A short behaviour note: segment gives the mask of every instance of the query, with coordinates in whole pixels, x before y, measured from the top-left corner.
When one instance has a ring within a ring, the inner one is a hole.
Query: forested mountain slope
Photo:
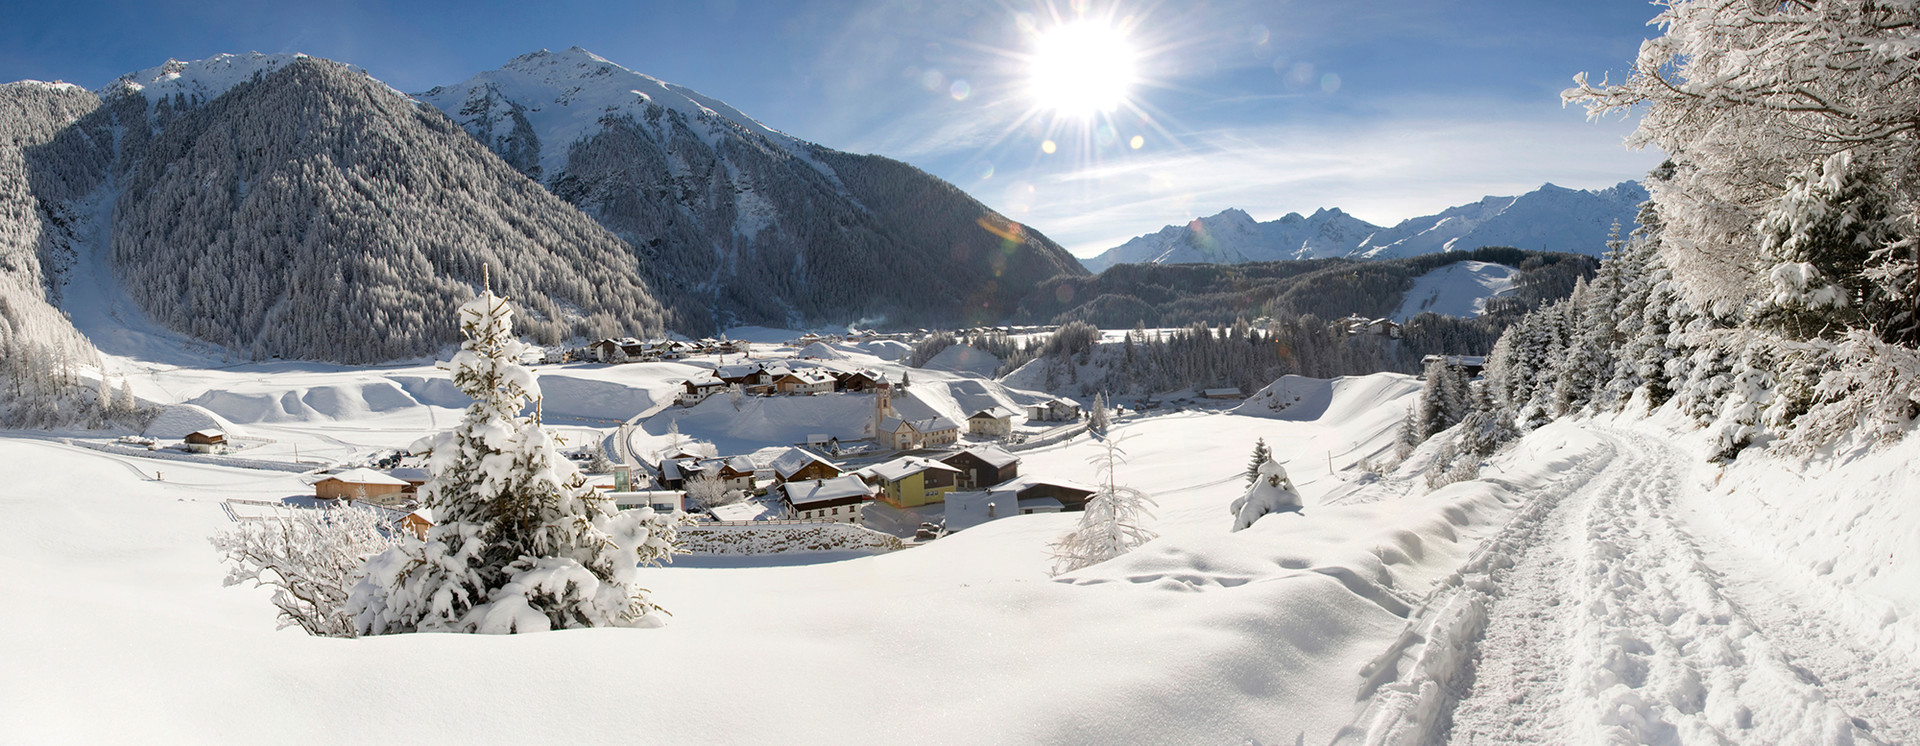
[[[99,106],[98,98],[75,86],[25,81],[0,86],[0,426],[41,426],[61,423],[80,402],[72,401],[79,366],[94,363],[98,353],[56,307],[59,271],[72,261],[75,225],[81,220],[68,205],[105,176],[107,163],[91,142],[106,133],[70,126]]]
[[[579,48],[529,53],[457,85],[435,88],[416,97],[441,108],[502,158],[599,221],[633,246],[660,293],[678,311],[685,331],[700,332],[717,325],[752,323],[791,325],[859,321],[884,324],[938,324],[1001,319],[1036,280],[1085,272],[1068,253],[1035,231],[1014,224],[945,182],[896,160],[833,151],[780,133],[711,98],[621,67]]]
[[[1261,316],[1285,317],[1311,314],[1325,320],[1356,314],[1376,319],[1396,312],[1417,276],[1439,267],[1470,260],[1502,264],[1522,270],[1514,279],[1514,293],[1489,300],[1487,315],[1513,315],[1572,293],[1577,278],[1592,275],[1598,261],[1582,255],[1524,251],[1507,247],[1487,247],[1472,251],[1450,252],[1390,260],[1325,259],[1237,264],[1119,264],[1093,277],[1059,277],[1039,284],[1021,302],[1014,318],[1021,323],[1061,323],[1078,319],[1106,328],[1183,326],[1194,323],[1219,324]]]
[[[143,149],[128,149],[126,182],[113,218],[112,254],[130,294],[156,319],[175,329],[253,355],[369,362],[431,353],[458,336],[446,321],[480,282],[483,265],[495,267],[495,284],[528,312],[527,329],[538,339],[659,330],[664,318],[620,240],[503,163],[439,114],[338,63],[304,57],[243,83],[208,103],[174,115]],[[130,89],[107,97],[144,102]],[[120,126],[137,131],[138,120]]]

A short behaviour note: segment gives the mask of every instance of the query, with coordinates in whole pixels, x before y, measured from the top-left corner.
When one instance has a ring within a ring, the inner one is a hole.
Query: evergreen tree
[[[670,556],[678,515],[655,514],[649,507],[617,513],[587,485],[538,420],[540,388],[533,372],[517,363],[526,346],[512,336],[512,314],[505,299],[487,291],[458,309],[464,344],[448,364],[454,384],[474,400],[459,425],[433,438],[430,460],[432,477],[422,489],[422,499],[440,521],[423,541],[412,540],[368,560],[366,576],[353,588],[348,605],[360,634],[381,634],[418,631],[511,633],[594,626],[635,626],[654,622],[655,605],[635,584],[638,563],[652,563]],[[520,414],[530,401],[535,408],[531,417]]]
[[[1261,466],[1271,460],[1272,456],[1270,447],[1264,441],[1264,437],[1256,439],[1256,444],[1253,449],[1250,461],[1245,473],[1248,485],[1252,485],[1259,475]]]
[[[1894,240],[1885,198],[1871,178],[1854,167],[1850,152],[1842,151],[1813,164],[1789,180],[1783,195],[1760,223],[1762,257],[1757,271],[1770,286],[1759,304],[1758,319],[1798,339],[1837,335],[1847,329],[1888,319],[1887,304],[1865,273],[1876,252]]]

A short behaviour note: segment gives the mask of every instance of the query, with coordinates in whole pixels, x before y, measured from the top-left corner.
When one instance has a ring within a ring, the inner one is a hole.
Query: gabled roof
[[[946,430],[957,430],[961,426],[944,416],[936,416],[931,418],[919,419],[911,421],[912,426],[921,433],[931,433]]]
[[[828,479],[788,482],[783,486],[788,502],[796,506],[801,506],[815,503],[854,498],[866,498],[872,496],[874,490],[857,476],[847,475]]]
[[[835,380],[833,376],[825,372],[817,370],[791,371],[781,376],[778,380],[784,380],[788,378],[794,379],[803,384],[818,384],[829,383]]]
[[[751,474],[757,470],[757,466],[749,457],[742,455],[737,455],[722,460],[722,463],[727,467],[738,473]]]
[[[368,468],[355,468],[341,472],[329,474],[317,475],[310,483],[315,483],[331,480],[335,480],[350,484],[370,484],[404,486],[409,485],[407,481]]]
[[[969,454],[996,468],[1002,468],[1019,462],[1021,458],[1004,449],[993,445],[975,445],[947,457],[951,458],[962,453]]]
[[[228,435],[224,430],[216,428],[208,428],[190,432],[187,436],[200,436],[206,438],[223,438]]]
[[[931,470],[940,470],[959,473],[961,470],[936,460],[914,456],[905,456],[864,468],[858,473],[871,475],[888,482],[896,482],[912,475]]]
[[[789,448],[769,463],[769,467],[781,478],[785,479],[799,472],[810,464],[819,463],[825,464],[838,470],[838,465],[807,450],[798,448]]]
[[[983,418],[997,419],[1010,418],[1016,413],[1000,405],[995,405],[988,408],[976,411],[969,415],[967,419]]]

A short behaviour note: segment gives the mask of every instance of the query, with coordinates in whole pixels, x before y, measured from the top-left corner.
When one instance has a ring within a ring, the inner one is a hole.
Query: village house
[[[1019,457],[999,447],[990,445],[977,445],[940,458],[942,462],[959,470],[961,474],[956,478],[956,488],[964,490],[976,490],[1000,484],[1018,476]]]
[[[835,384],[834,378],[829,374],[822,371],[808,370],[809,371],[789,372],[774,381],[775,388],[779,393],[791,395],[800,395],[832,392]]]
[[[803,520],[815,520],[861,524],[861,507],[874,499],[874,488],[853,474],[829,479],[786,482],[782,487],[783,500],[791,516]]]
[[[851,371],[830,371],[836,380],[836,390],[851,392],[865,392],[874,390],[885,382],[885,377],[881,374],[865,369]]]
[[[882,499],[897,508],[909,508],[943,501],[945,495],[953,490],[960,470],[935,460],[922,457],[904,456],[855,472],[862,478],[883,490]]]
[[[1018,477],[1010,481],[993,487],[991,491],[1012,491],[1016,493],[1024,512],[1057,512],[1061,510],[1078,511],[1083,510],[1087,501],[1096,491],[1094,487],[1070,480],[1028,477]]]
[[[751,459],[745,456],[735,456],[720,460],[719,466],[712,474],[720,480],[726,490],[741,490],[750,494],[754,492],[756,466]]]
[[[1012,433],[1012,419],[1016,413],[1002,406],[996,405],[975,412],[967,417],[968,432],[972,435],[991,437],[1004,437]]]
[[[1052,422],[1074,422],[1080,418],[1080,406],[1076,403],[1064,399],[1056,398],[1045,402],[1027,406],[1027,416],[1029,421]]]
[[[416,538],[424,541],[427,537],[428,530],[435,525],[430,508],[421,508],[403,516],[400,520],[401,528],[414,534]]]
[[[201,429],[187,434],[183,439],[183,444],[187,450],[197,453],[217,453],[226,450],[228,442],[228,435],[221,429]]]
[[[789,481],[822,480],[841,476],[842,470],[838,465],[807,450],[795,447],[789,448],[773,459],[769,464],[775,485]]]
[[[1220,388],[1208,388],[1203,390],[1202,397],[1209,399],[1240,399],[1244,397],[1238,387],[1222,387]]]
[[[596,361],[602,363],[614,363],[645,360],[651,358],[647,344],[632,338],[625,338],[617,340],[608,338],[591,343],[588,348]]]
[[[389,475],[407,482],[407,487],[402,491],[409,495],[415,495],[432,476],[427,469],[414,467],[403,467],[389,470]]]
[[[334,499],[369,500],[382,503],[396,501],[410,487],[407,481],[371,469],[357,468],[333,474],[322,475],[312,482],[316,497],[322,499]]]
[[[677,401],[681,406],[690,407],[695,406],[707,398],[728,388],[729,384],[721,379],[713,378],[710,374],[705,378],[690,379],[682,383],[684,389],[678,396]]]

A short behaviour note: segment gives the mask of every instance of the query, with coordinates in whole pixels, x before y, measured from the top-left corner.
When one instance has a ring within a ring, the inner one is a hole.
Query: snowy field
[[[15,475],[0,496],[0,658],[0,719],[8,742],[369,742],[561,741],[679,743],[1360,743],[1388,737],[1475,742],[1844,743],[1919,739],[1920,508],[1883,497],[1920,491],[1913,446],[1796,469],[1762,458],[1709,467],[1689,431],[1665,418],[1554,424],[1483,468],[1482,479],[1429,490],[1423,476],[1363,474],[1359,462],[1384,459],[1418,384],[1402,375],[1326,380],[1286,377],[1231,410],[1129,413],[1114,428],[1129,458],[1117,478],[1152,495],[1156,540],[1126,557],[1054,579],[1047,547],[1078,514],[1008,516],[902,552],[694,558],[644,572],[642,583],[673,616],[665,628],[585,630],[510,637],[417,634],[343,641],[278,630],[266,589],[220,586],[225,572],[207,538],[234,525],[222,501],[310,494],[297,474],[103,454],[37,432],[0,435],[0,460]],[[186,365],[117,357],[109,365],[151,401],[195,404],[251,439],[248,458],[334,462],[403,446],[457,418],[462,403],[432,366]],[[671,407],[678,381],[717,362],[541,366],[548,415],[570,439],[597,440],[634,418],[636,447],[658,445],[668,425],[729,451],[784,444],[869,411],[867,396],[796,397]],[[1264,438],[1306,498],[1303,513],[1271,515],[1234,534],[1230,512],[1255,438]],[[1042,393],[1004,389],[970,372],[912,371],[919,405],[953,417],[974,404],[1038,402]],[[1085,436],[1022,453],[1021,473],[1091,482],[1097,444]],[[850,345],[841,363],[900,373],[898,365]],[[781,356],[771,329],[759,356]]]

